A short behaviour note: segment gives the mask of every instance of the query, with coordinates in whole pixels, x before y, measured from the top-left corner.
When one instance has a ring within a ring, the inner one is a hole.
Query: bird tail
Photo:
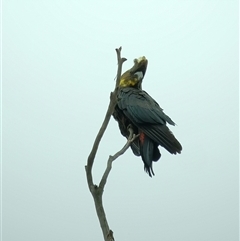
[[[153,174],[154,175],[155,175],[152,168],[152,161],[157,161],[160,157],[161,155],[158,149],[156,144],[147,136],[143,133],[140,133],[139,139],[140,141],[140,152],[142,159],[144,163],[144,170],[148,173],[151,178]]]

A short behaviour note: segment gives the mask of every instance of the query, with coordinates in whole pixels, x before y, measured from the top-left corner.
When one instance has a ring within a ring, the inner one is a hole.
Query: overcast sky
[[[2,153],[2,221],[2,241],[57,241],[103,240],[92,198],[87,186],[84,167],[95,137],[104,117],[109,101],[109,93],[113,90],[117,67],[115,48],[123,46],[122,55],[129,60],[123,66],[124,71],[132,66],[133,59],[145,55],[149,61],[143,87],[160,105],[178,125],[170,128],[183,146],[182,154],[174,156],[161,148],[162,157],[154,166],[155,177],[151,178],[144,172],[142,160],[128,151],[115,161],[106,186],[103,199],[108,221],[116,240],[203,241],[238,241],[238,131],[238,64],[238,0],[154,1],[25,1],[3,1],[2,45],[3,49],[2,61],[2,132],[3,136]],[[108,155],[116,153],[125,143],[116,123],[112,118],[102,142],[94,164],[94,182],[98,183],[105,168]]]

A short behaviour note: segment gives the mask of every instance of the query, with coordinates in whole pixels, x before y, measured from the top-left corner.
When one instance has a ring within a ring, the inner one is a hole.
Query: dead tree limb
[[[121,75],[123,62],[127,59],[121,57],[121,47],[116,50],[117,54],[118,66],[116,81],[115,88],[113,92],[111,92],[109,105],[103,122],[94,142],[92,149],[88,157],[87,164],[85,167],[88,186],[91,193],[93,197],[97,214],[103,234],[105,241],[114,241],[113,235],[113,231],[109,227],[104,210],[102,202],[102,197],[105,184],[106,184],[107,178],[111,170],[112,162],[126,151],[135,137],[132,130],[129,130],[130,134],[127,142],[123,148],[113,156],[109,157],[106,169],[99,184],[100,185],[94,185],[93,182],[92,172],[92,168],[94,161],[98,148],[100,142],[106,129],[110,119],[115,107],[117,99],[117,93]]]

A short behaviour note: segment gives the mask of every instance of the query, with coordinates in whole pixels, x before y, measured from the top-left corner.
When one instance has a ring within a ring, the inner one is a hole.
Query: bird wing
[[[118,97],[118,106],[131,121],[137,125],[138,124],[147,124],[145,123],[154,124],[161,124],[165,126],[166,122],[172,125],[176,125],[175,124],[163,111],[163,110],[153,98],[147,94],[147,92],[138,89],[130,88],[125,88],[120,90]]]
[[[172,125],[176,125],[171,119],[171,118],[164,113],[163,110],[153,98],[147,94],[147,92],[138,89],[130,88],[125,88],[120,90],[118,97],[118,106],[123,112],[126,117],[144,133],[156,143],[161,145],[171,153],[173,154],[180,153],[182,149],[181,145],[166,125],[167,122]]]

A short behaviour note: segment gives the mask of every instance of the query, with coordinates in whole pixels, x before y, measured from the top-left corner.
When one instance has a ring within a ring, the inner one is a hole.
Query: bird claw
[[[139,138],[139,134],[135,134],[134,131],[132,124],[129,124],[127,127],[127,129],[129,133],[129,134],[128,138],[129,142],[133,142],[138,136]]]
[[[133,128],[132,124],[129,124],[127,127],[128,132],[129,131],[132,130],[133,132]]]

